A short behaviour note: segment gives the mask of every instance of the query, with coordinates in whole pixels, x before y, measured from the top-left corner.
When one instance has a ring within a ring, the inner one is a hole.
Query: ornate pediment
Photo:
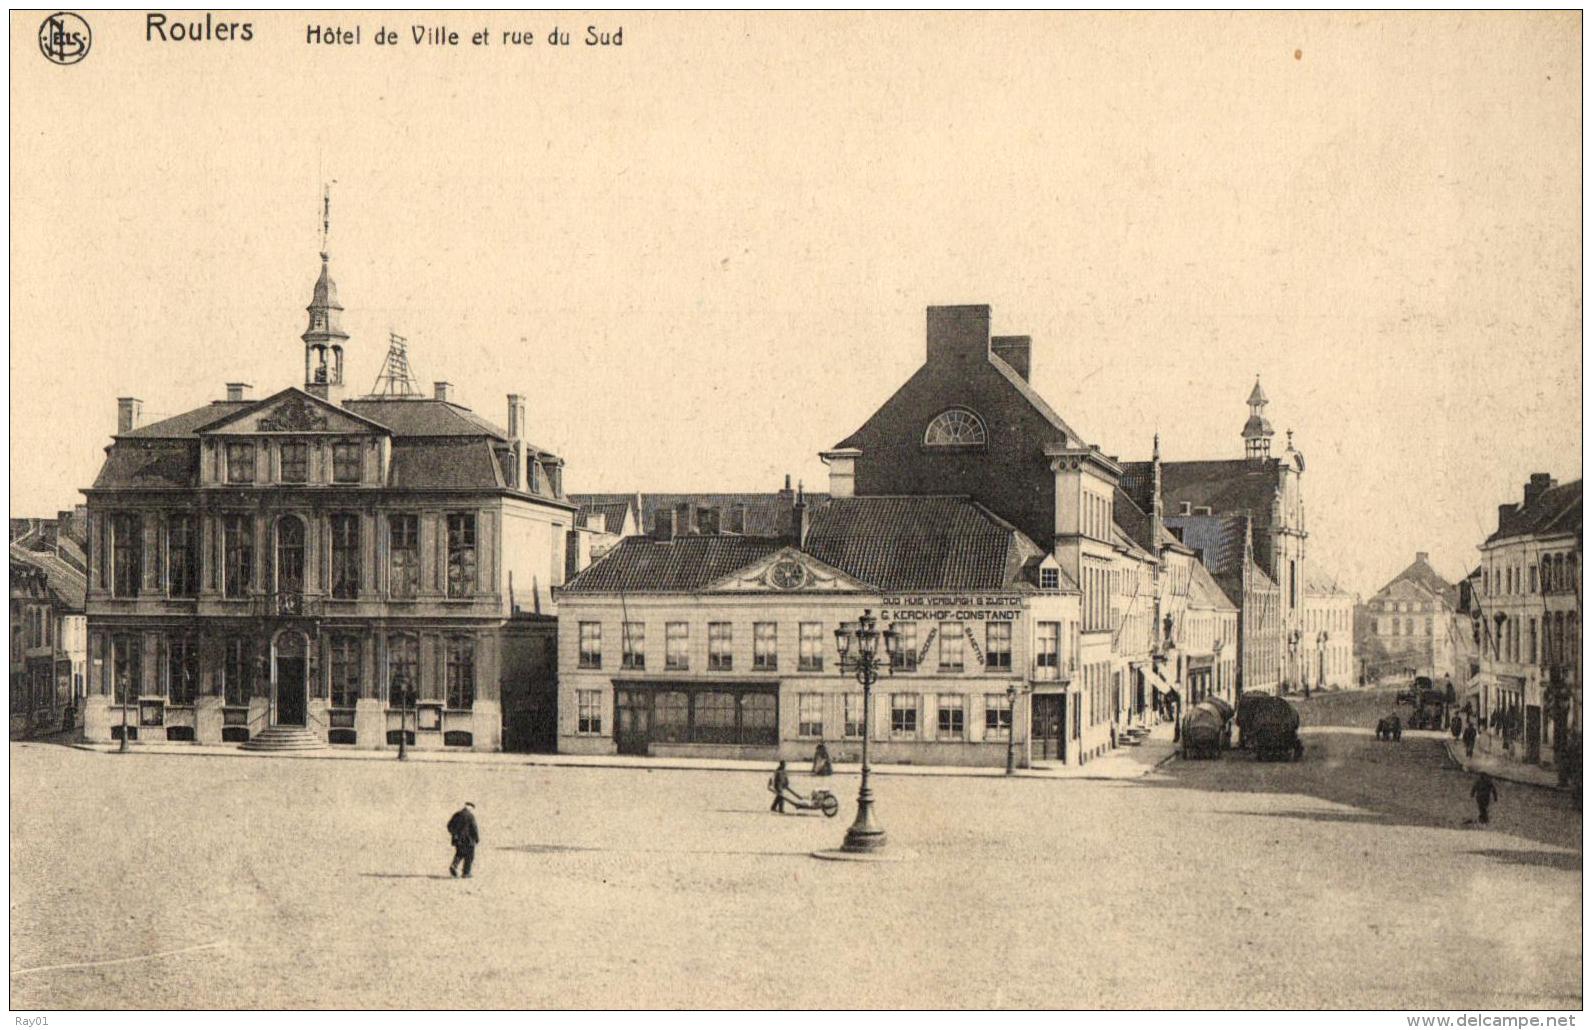
[[[365,433],[382,430],[377,424],[330,403],[295,389],[289,389],[202,428],[200,432],[228,435],[243,435],[260,433],[333,434]]]
[[[766,558],[742,568],[707,587],[708,592],[735,592],[804,593],[834,591],[876,593],[877,589],[793,547],[787,547]]]

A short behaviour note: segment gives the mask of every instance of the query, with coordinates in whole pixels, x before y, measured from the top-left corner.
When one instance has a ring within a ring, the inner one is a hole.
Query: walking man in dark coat
[[[1401,741],[1402,735],[1402,726],[1400,718],[1395,714],[1392,718],[1390,727],[1392,738],[1395,742]]]
[[[1473,756],[1475,742],[1477,738],[1477,731],[1474,722],[1467,722],[1462,733],[1462,739],[1464,744],[1466,757],[1468,758]]]
[[[1489,805],[1499,797],[1499,793],[1491,777],[1485,772],[1479,772],[1470,793],[1476,802],[1478,813],[1477,823],[1484,824],[1489,823]]]
[[[786,769],[786,761],[780,760],[770,782],[770,788],[775,795],[769,811],[781,813],[785,811],[785,805],[787,794],[791,791],[789,775]]]
[[[454,813],[446,825],[456,852],[449,868],[451,876],[459,877],[462,863],[462,877],[471,878],[474,852],[480,840],[480,833],[474,813],[474,802],[466,802],[463,808]]]

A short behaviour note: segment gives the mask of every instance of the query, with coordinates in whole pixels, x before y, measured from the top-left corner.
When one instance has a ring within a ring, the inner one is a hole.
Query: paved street
[[[421,1007],[538,1006],[1579,1007],[1580,818],[1561,795],[1506,784],[1491,828],[1468,826],[1467,776],[1445,768],[1438,742],[1408,738],[1399,746],[1341,733],[1311,733],[1303,764],[1172,762],[1148,779],[1114,782],[888,777],[879,782],[884,825],[917,859],[892,866],[817,862],[807,852],[838,843],[851,813],[852,777],[830,784],[847,801],[838,819],[769,815],[763,773],[106,755],[44,744],[13,744],[13,1008],[259,1006]],[[466,799],[477,802],[484,839],[474,880],[449,880],[445,820]],[[124,825],[106,819],[130,803],[141,815]]]

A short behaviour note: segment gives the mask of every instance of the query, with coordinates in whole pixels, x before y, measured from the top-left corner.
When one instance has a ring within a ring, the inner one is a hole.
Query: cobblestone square
[[[1468,825],[1467,776],[1446,767],[1435,739],[1380,745],[1362,734],[1311,733],[1304,763],[1260,764],[1238,754],[1215,763],[1173,761],[1142,781],[1107,782],[880,775],[880,813],[893,841],[917,857],[892,866],[816,862],[808,852],[838,844],[853,810],[854,777],[826,784],[845,800],[839,818],[770,815],[763,773],[103,754],[44,744],[13,744],[12,1003],[13,1008],[377,1007],[1579,1007],[1581,819],[1564,796],[1507,783],[1490,828]],[[484,835],[473,880],[450,880],[445,820],[465,800],[475,801]],[[127,804],[142,814],[129,822],[114,817]]]

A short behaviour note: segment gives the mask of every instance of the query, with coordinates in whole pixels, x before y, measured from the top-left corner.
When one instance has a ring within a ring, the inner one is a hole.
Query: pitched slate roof
[[[202,407],[140,426],[124,433],[117,434],[117,439],[193,439],[195,431],[201,427],[258,404],[258,400],[245,401],[216,401]]]
[[[1217,576],[1236,573],[1241,567],[1244,549],[1245,519],[1238,515],[1164,516],[1164,524],[1181,536],[1183,544],[1199,553],[1203,564]]]
[[[1407,584],[1418,588],[1423,593],[1433,595],[1451,607],[1456,606],[1459,600],[1457,587],[1447,581],[1433,569],[1422,555],[1418,558],[1375,593],[1372,597],[1396,593],[1395,588],[1401,584]]]
[[[44,575],[52,598],[62,607],[70,611],[80,612],[84,610],[86,593],[86,576],[52,553],[34,551],[12,544],[10,551],[10,560],[40,570]]]
[[[1190,607],[1228,611],[1237,611],[1239,606],[1230,599],[1202,563],[1197,562],[1192,565],[1189,602]]]
[[[400,439],[393,444],[387,485],[395,489],[462,490],[502,487],[501,469],[487,441],[481,438],[455,437]]]
[[[938,496],[872,497],[833,498],[815,514],[804,549],[815,557],[885,591],[949,589],[996,590],[1007,588],[1029,557],[1042,552],[1011,525],[967,498]]]
[[[560,593],[692,593],[778,551],[786,544],[778,539],[745,537],[736,535],[697,535],[680,537],[666,542],[643,536],[626,537],[603,557],[579,573],[565,584]]]
[[[93,485],[93,489],[138,489],[189,488],[197,483],[199,462],[198,438],[190,433],[187,440],[159,439],[128,439],[124,436],[108,449],[107,457]]]
[[[986,591],[1020,589],[1027,581],[1028,566],[1043,553],[1022,534],[978,504],[961,497],[914,496],[831,499],[814,512],[803,552],[883,591],[936,590]],[[564,592],[694,592],[789,545],[782,538],[721,535],[687,535],[665,542],[646,537],[630,537],[567,583]]]
[[[432,436],[490,436],[506,441],[508,437],[505,431],[460,405],[430,398],[385,399],[356,398],[345,401],[343,407],[356,414],[386,426],[397,436],[421,437]]]
[[[1487,538],[1487,543],[1522,535],[1535,534],[1579,533],[1581,527],[1582,493],[1580,479],[1546,489],[1529,506],[1517,505],[1513,511],[1500,518],[1500,527]]]
[[[1163,511],[1167,519],[1180,513],[1184,502],[1194,508],[1209,507],[1214,515],[1251,513],[1259,524],[1266,524],[1270,517],[1280,475],[1278,457],[1263,460],[1241,459],[1208,461],[1162,462]],[[1122,487],[1142,509],[1148,507],[1152,462],[1128,462],[1123,464]]]

